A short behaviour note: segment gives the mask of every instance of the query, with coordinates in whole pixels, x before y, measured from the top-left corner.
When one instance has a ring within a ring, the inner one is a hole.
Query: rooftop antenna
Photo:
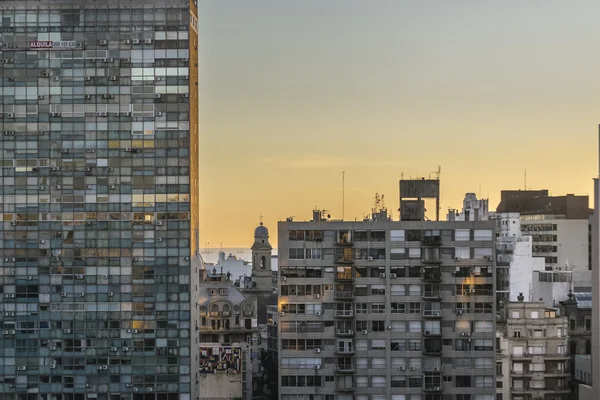
[[[345,218],[345,171],[343,171],[342,174],[342,220],[346,219]]]
[[[525,166],[524,173],[524,189],[526,192],[527,188],[527,170]]]

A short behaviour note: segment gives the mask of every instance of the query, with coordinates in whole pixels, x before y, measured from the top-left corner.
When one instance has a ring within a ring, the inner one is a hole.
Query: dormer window
[[[228,292],[226,288],[220,288],[219,290],[219,294],[225,296],[226,296]]]
[[[217,290],[215,289],[211,289],[213,288],[209,289],[209,294],[210,296],[214,296],[217,295]]]

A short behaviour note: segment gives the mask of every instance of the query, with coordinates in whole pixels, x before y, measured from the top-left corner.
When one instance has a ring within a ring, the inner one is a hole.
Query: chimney
[[[523,302],[524,300],[524,298],[523,293],[519,293],[519,296],[517,298],[518,302]]]

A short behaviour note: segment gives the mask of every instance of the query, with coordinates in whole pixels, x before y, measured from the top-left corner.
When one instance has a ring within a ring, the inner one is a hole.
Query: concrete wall
[[[593,397],[593,391],[591,386],[580,384],[579,387],[579,400],[598,400]]]
[[[558,224],[558,239],[557,243],[558,249],[558,266],[562,268],[569,264],[573,273],[573,278],[574,286],[590,286],[591,278],[591,272],[588,267],[589,262],[588,245],[588,237],[589,223],[588,219],[582,219],[578,220],[556,220],[550,222]]]
[[[533,275],[533,271],[543,271],[545,266],[543,258],[536,257],[532,257],[532,245],[531,238],[526,236],[516,240],[515,247],[510,265],[509,284],[510,295],[509,296],[510,301],[517,301],[517,298],[521,292],[530,301],[539,300],[539,298],[533,300],[530,295],[532,287]]]
[[[242,389],[242,374],[208,374],[206,375],[200,375],[200,398],[204,400],[222,400],[241,399],[243,394]]]

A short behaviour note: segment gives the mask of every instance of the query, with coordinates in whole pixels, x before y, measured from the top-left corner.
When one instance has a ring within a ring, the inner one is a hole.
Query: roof
[[[592,307],[592,293],[590,292],[577,292],[573,293],[574,297],[577,302],[577,308],[580,309],[591,309]]]
[[[268,236],[268,229],[264,226],[262,222],[261,222],[259,226],[255,229],[255,231],[254,235],[257,236]]]

